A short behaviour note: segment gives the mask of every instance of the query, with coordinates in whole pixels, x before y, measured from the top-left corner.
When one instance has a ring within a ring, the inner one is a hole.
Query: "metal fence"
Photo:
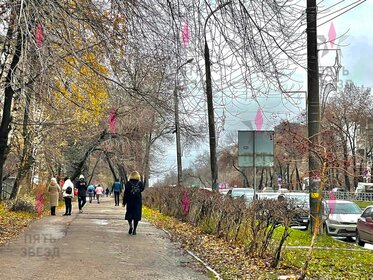
[[[373,203],[373,193],[357,193],[357,194],[354,192],[339,192],[323,191],[323,198],[326,199],[331,199],[348,200],[353,201],[351,200],[364,201],[372,201]]]
[[[3,200],[9,199],[10,196],[13,188],[13,185],[12,184],[8,184],[4,182],[3,181],[2,187],[1,198]]]

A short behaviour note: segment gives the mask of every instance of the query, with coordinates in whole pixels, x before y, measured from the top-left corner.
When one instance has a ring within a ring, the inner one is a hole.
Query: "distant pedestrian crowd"
[[[75,196],[77,197],[79,213],[83,213],[83,209],[87,201],[87,193],[88,195],[89,203],[92,203],[94,199],[100,205],[100,199],[104,194],[108,198],[112,193],[114,197],[114,206],[120,206],[120,195],[123,194],[122,206],[126,208],[125,218],[128,222],[129,228],[128,233],[131,235],[136,235],[137,226],[142,216],[142,193],[145,188],[140,175],[137,171],[133,171],[128,178],[128,180],[123,186],[122,182],[117,178],[111,187],[111,191],[107,186],[105,190],[100,184],[87,184],[84,175],[80,175],[78,181],[74,184],[70,178],[71,177],[66,177],[58,183],[56,178],[51,178],[50,184],[48,186],[48,190],[50,198],[50,208],[52,217],[56,215],[56,211],[61,193],[65,204],[65,212],[62,216],[69,216],[72,212],[72,203]]]

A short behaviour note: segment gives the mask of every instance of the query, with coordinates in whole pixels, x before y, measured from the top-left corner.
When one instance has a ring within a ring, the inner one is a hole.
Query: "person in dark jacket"
[[[140,180],[140,175],[137,171],[133,171],[129,177],[129,181],[125,185],[125,189],[123,199],[123,206],[127,205],[126,210],[125,218],[129,224],[129,234],[136,235],[136,231],[138,223],[141,219],[142,213],[142,197],[141,193],[144,189],[144,184]],[[132,225],[132,221],[134,222]]]
[[[112,186],[112,192],[114,192],[115,206],[119,206],[120,201],[119,197],[122,190],[122,185],[120,181],[118,180],[120,179],[116,179]]]
[[[78,190],[78,201],[79,213],[83,213],[83,208],[86,203],[86,196],[87,188],[87,184],[83,175],[80,175],[79,177],[79,181],[77,182],[75,186]]]

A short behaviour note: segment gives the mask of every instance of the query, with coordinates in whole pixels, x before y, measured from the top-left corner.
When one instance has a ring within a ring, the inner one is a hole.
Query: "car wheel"
[[[365,244],[365,242],[360,240],[360,237],[358,232],[357,231],[356,239],[356,243],[360,246],[364,246]]]
[[[323,233],[329,235],[326,223],[324,223],[323,226]]]

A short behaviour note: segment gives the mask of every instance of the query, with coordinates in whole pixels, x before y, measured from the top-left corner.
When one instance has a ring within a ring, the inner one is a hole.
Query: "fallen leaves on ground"
[[[28,226],[32,220],[36,218],[36,216],[32,214],[24,212],[18,212],[8,211],[4,205],[0,203],[0,245],[7,243],[11,239],[17,236],[21,232],[22,232],[24,228]]]
[[[182,222],[176,219],[164,216],[157,211],[145,208],[143,213],[145,217],[157,227],[167,230],[171,235],[171,240],[179,242],[184,249],[191,251],[207,263],[225,279],[277,279],[278,275],[284,275],[295,274],[297,268],[289,267],[281,267],[276,269],[270,268],[270,259],[256,258],[249,257],[245,250],[244,246],[240,246],[224,240],[213,235],[206,234],[197,228],[190,224]]]

